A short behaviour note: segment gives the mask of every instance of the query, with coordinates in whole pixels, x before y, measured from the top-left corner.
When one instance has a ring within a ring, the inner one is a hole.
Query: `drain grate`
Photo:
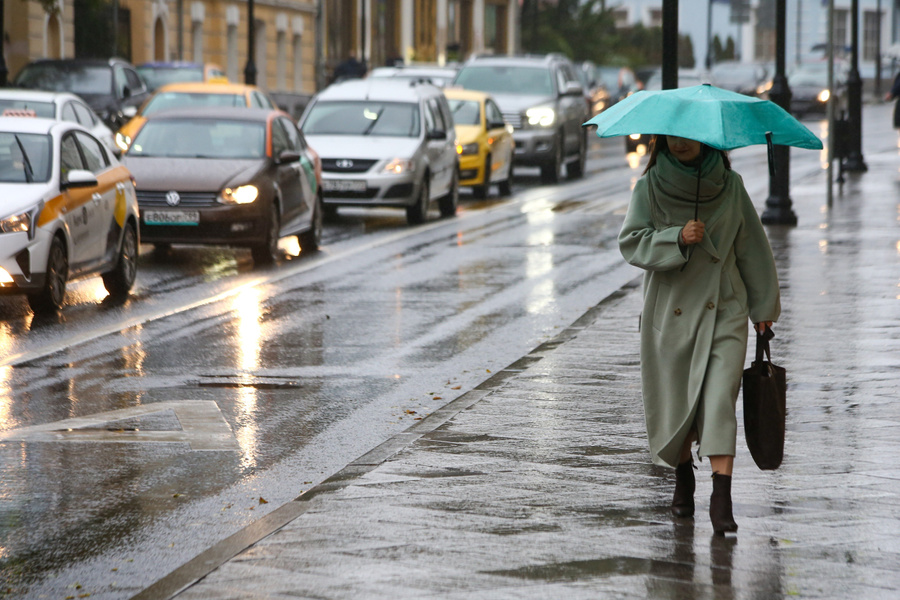
[[[259,376],[244,374],[237,374],[233,375],[203,375],[197,384],[201,387],[234,388],[249,388],[265,390],[268,389],[281,389],[300,388],[301,384],[296,379],[284,377],[272,376]]]

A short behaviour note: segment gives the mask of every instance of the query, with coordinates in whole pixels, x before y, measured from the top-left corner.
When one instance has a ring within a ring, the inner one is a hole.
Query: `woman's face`
[[[701,150],[701,143],[697,141],[670,135],[666,136],[667,144],[670,153],[683,163],[688,163],[699,157]]]

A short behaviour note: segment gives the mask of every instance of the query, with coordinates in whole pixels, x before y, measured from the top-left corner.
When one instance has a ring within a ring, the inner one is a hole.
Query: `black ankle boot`
[[[695,479],[693,471],[693,461],[690,459],[677,466],[676,471],[676,483],[672,501],[671,510],[673,515],[677,517],[693,517],[695,510],[694,498],[695,486]]]
[[[709,512],[710,518],[714,531],[717,535],[722,535],[727,532],[736,532],[738,528],[733,516],[731,493],[731,487],[732,477],[724,475],[715,472],[712,477],[713,479],[713,489],[710,501]]]

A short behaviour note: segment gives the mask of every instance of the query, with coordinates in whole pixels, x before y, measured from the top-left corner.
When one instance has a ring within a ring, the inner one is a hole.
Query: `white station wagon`
[[[135,281],[139,239],[138,205],[131,174],[100,141],[80,125],[46,119],[22,117],[0,117],[0,294],[27,294],[30,306],[37,313],[54,312],[63,306],[67,281],[100,273],[106,290],[114,296],[126,296]]]

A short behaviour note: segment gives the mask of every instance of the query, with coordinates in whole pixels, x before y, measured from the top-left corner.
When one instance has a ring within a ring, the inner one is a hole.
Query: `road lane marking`
[[[215,402],[186,400],[161,402],[105,412],[7,431],[0,432],[0,442],[83,442],[106,443],[188,443],[193,451],[240,451],[240,447],[232,431]],[[155,430],[118,429],[115,425],[118,421],[156,415],[172,410],[179,423],[181,429]]]

